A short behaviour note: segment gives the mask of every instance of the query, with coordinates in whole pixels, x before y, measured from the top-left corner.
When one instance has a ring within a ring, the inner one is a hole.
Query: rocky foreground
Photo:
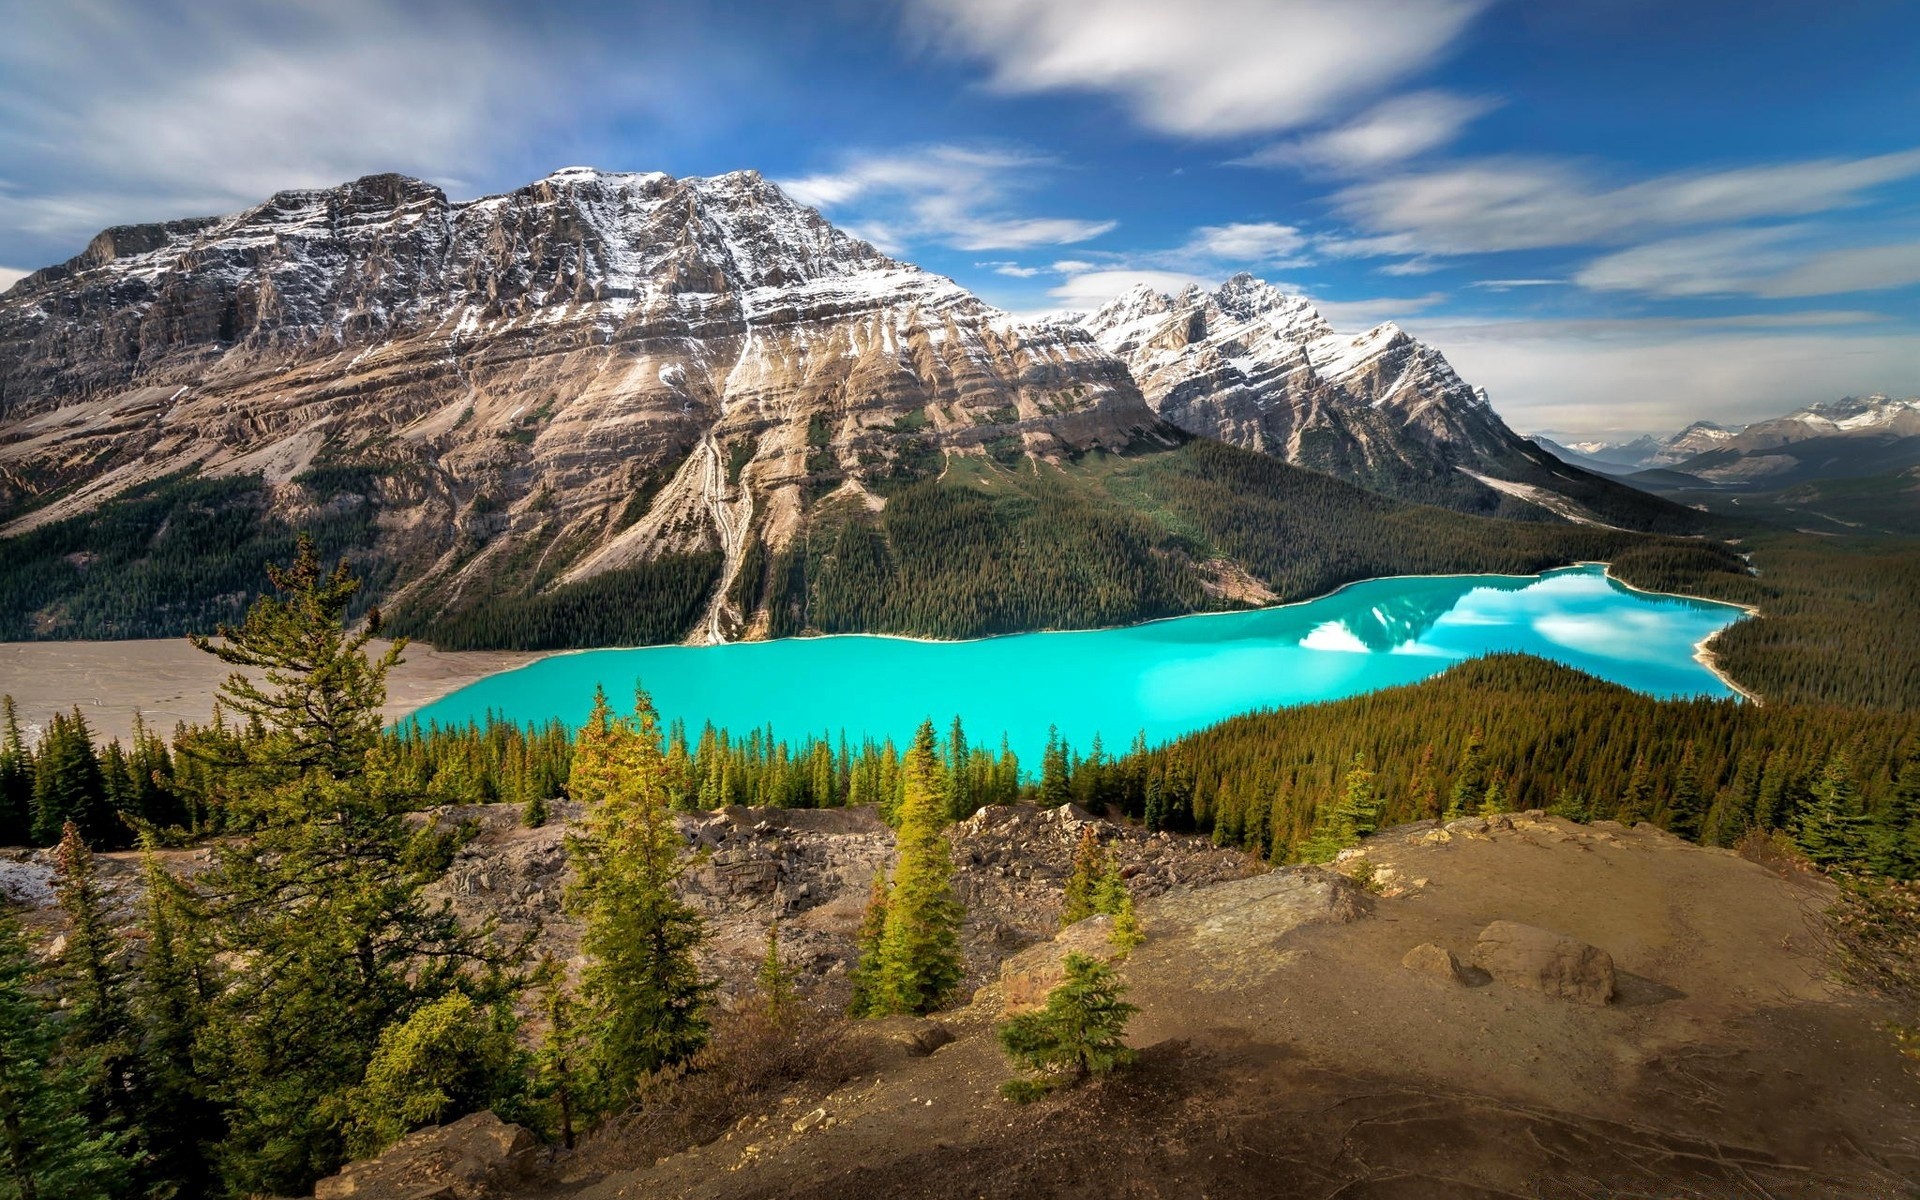
[[[1910,1197],[1920,1182],[1920,1079],[1884,1033],[1876,1000],[1835,980],[1823,932],[1831,887],[1641,827],[1581,826],[1533,814],[1404,827],[1377,834],[1339,867],[1272,870],[1196,839],[1153,836],[1096,821],[1126,863],[1149,939],[1124,965],[1140,1062],[1119,1076],[1018,1109],[997,1095],[1009,1072],[991,1033],[1002,1014],[1043,997],[1066,950],[1102,947],[1100,917],[1056,934],[1060,885],[1086,813],[989,808],[953,830],[957,887],[968,903],[969,1002],[928,1022],[861,1022],[816,1074],[756,1101],[729,1133],[685,1152],[643,1157],[615,1131],[558,1154],[485,1113],[412,1138],[320,1186],[321,1197],[616,1197],[1184,1195],[1479,1197]],[[869,812],[736,810],[688,817],[688,890],[712,924],[711,967],[735,989],[744,982],[774,914],[809,992],[832,1004],[841,992],[860,900],[891,839]],[[445,885],[461,911],[517,925],[540,921],[548,944],[564,947],[562,825],[526,831],[489,808]],[[37,870],[31,858],[7,866],[13,884]]]

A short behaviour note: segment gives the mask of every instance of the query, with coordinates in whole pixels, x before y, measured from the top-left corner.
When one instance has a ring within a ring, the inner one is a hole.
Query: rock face
[[[1473,963],[1503,983],[1594,1006],[1611,1002],[1616,988],[1613,959],[1605,951],[1549,930],[1508,921],[1495,921],[1482,931],[1473,953]]]
[[[951,281],[893,260],[835,228],[752,171],[697,180],[569,168],[508,194],[457,203],[423,181],[383,174],[330,189],[286,192],[234,216],[107,230],[73,261],[32,274],[0,298],[0,509],[71,484],[74,491],[6,526],[9,533],[82,512],[123,490],[181,470],[264,476],[288,512],[335,499],[288,485],[313,468],[349,462],[374,469],[351,500],[377,506],[387,554],[440,606],[457,603],[468,583],[526,574],[507,559],[544,558],[543,579],[576,580],[669,552],[719,551],[726,563],[702,631],[728,637],[746,619],[725,597],[750,544],[777,551],[802,532],[811,500],[839,490],[867,499],[866,484],[948,454],[1014,453],[1046,458],[1153,437],[1158,423],[1121,365],[1074,325],[1022,322],[987,306]]]
[[[1611,487],[1589,476],[1567,476],[1555,459],[1508,428],[1480,392],[1461,379],[1441,353],[1388,321],[1356,337],[1338,334],[1305,297],[1285,294],[1243,272],[1210,293],[1195,285],[1171,296],[1142,284],[1082,320],[1100,345],[1125,361],[1155,412],[1181,428],[1408,497],[1492,509],[1501,497],[1483,475],[1574,496]]]
[[[315,1185],[314,1200],[472,1200],[502,1194],[524,1180],[540,1154],[534,1135],[521,1126],[505,1123],[492,1113],[482,1111],[445,1126],[425,1128],[407,1136],[374,1159],[354,1163]]]

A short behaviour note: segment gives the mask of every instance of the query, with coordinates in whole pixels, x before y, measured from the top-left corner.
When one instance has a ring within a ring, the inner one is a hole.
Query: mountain
[[[1308,472],[1270,471],[1189,446],[1194,434],[1217,436],[1405,496],[1477,511],[1664,529],[1687,528],[1694,515],[1561,466],[1518,440],[1437,353],[1391,326],[1342,339],[1305,302],[1241,276],[1211,295],[1132,295],[1085,321],[1024,321],[842,232],[753,172],[691,179],[568,168],[512,192],[456,203],[431,184],[391,174],[278,195],[240,214],[107,229],[73,260],[29,275],[0,297],[0,614],[8,636],[124,635],[201,626],[244,601],[264,557],[285,557],[295,527],[363,560],[392,626],[459,644],[571,645],[865,628],[956,634],[1122,620],[1337,583],[1361,570],[1458,569],[1477,562],[1554,562],[1553,535],[1495,533],[1469,524],[1352,551],[1352,523],[1401,511]],[[1285,554],[1264,541],[1228,554],[1230,489],[1239,504],[1315,514],[1312,536],[1291,516]]]
[[[1355,337],[1338,334],[1304,297],[1288,295],[1243,272],[1211,292],[1194,285],[1171,295],[1142,284],[1081,320],[1101,346],[1126,362],[1152,409],[1179,428],[1354,481],[1408,499],[1479,512],[1514,511],[1515,501],[1577,520],[1642,526],[1677,516],[1646,505],[1646,496],[1587,471],[1573,470],[1507,428],[1481,391],[1464,382],[1439,351],[1388,322]]]
[[[1774,488],[1820,480],[1857,478],[1901,473],[1920,465],[1920,398],[1893,399],[1881,394],[1810,405],[1787,415],[1749,425],[1736,433],[1719,430],[1705,439],[1675,440],[1660,459],[1677,470],[1713,483]]]

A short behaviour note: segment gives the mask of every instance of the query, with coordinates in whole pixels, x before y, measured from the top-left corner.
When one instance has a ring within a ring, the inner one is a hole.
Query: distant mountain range
[[[1811,405],[1779,417],[1732,429],[1701,421],[1664,440],[1645,436],[1623,444],[1580,442],[1561,444],[1540,436],[1532,440],[1565,462],[1617,477],[1648,476],[1643,482],[1688,483],[1773,490],[1815,480],[1857,478],[1901,473],[1920,466],[1920,398],[1898,399],[1874,395]]]
[[[382,564],[386,601],[417,614],[462,611],[505,592],[544,594],[652,563],[688,562],[670,591],[700,590],[697,627],[711,640],[779,629],[768,608],[782,563],[818,555],[820,538],[858,513],[880,514],[894,491],[966,464],[1031,472],[1088,458],[1168,452],[1194,437],[1214,438],[1401,498],[1482,513],[1679,531],[1696,520],[1687,511],[1562,462],[1514,433],[1437,351],[1387,323],[1354,338],[1336,334],[1309,303],[1241,274],[1213,292],[1135,290],[1087,317],[1022,321],[841,231],[752,171],[693,180],[568,168],[509,193],[458,203],[423,181],[385,174],[326,189],[284,192],[241,214],[107,229],[73,260],[29,275],[0,297],[0,539],[107,515],[187,481],[257,480],[264,516],[287,524],[349,524]],[[83,527],[60,542],[80,570],[94,550]]]

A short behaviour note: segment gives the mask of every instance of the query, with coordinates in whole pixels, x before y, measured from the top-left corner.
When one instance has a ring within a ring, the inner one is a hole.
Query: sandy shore
[[[13,695],[23,724],[42,725],[53,712],[79,707],[98,737],[128,739],[137,711],[149,725],[169,734],[177,721],[204,722],[210,717],[215,691],[233,668],[179,638],[120,641],[0,642],[0,693]],[[544,657],[540,653],[500,651],[443,652],[418,643],[406,649],[403,662],[390,673],[387,718],[395,720],[479,678]]]

